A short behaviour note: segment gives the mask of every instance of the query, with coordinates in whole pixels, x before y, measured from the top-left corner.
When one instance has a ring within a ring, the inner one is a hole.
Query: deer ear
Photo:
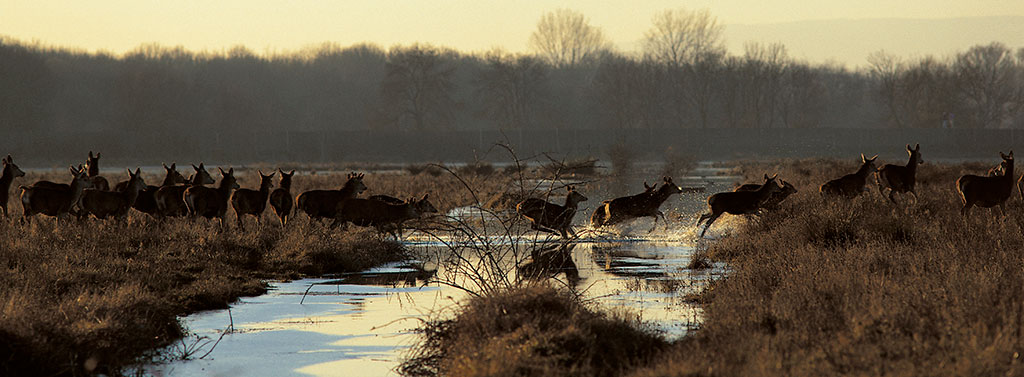
[[[915,146],[915,152],[919,151],[920,150],[920,146],[918,142]]]
[[[768,175],[765,173],[763,177],[766,181],[770,179]]]
[[[90,150],[89,153],[89,158],[93,158],[93,151]]]
[[[140,168],[137,167],[135,174],[137,177],[140,173]]]
[[[291,176],[295,174],[295,170],[294,169],[287,175]]]
[[[427,200],[427,199],[429,195],[429,193],[425,194],[424,194],[421,200],[423,201]]]
[[[73,166],[69,166],[69,171],[70,171],[72,175],[78,175],[79,173],[79,171]]]
[[[877,159],[878,155],[877,154],[873,156],[870,160],[871,161],[875,161]]]
[[[223,175],[225,174],[225,173],[222,168],[218,167],[219,172]]]
[[[907,145],[906,143],[906,148],[908,152],[912,152],[913,150],[908,143]]]
[[[233,175],[233,167],[229,168],[228,174],[231,175]]]

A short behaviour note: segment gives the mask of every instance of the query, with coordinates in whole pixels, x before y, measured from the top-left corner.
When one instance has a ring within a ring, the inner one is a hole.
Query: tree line
[[[868,68],[850,69],[834,63],[813,64],[793,58],[782,44],[747,44],[742,54],[728,54],[722,44],[722,26],[706,11],[668,10],[654,16],[639,53],[616,52],[597,26],[575,11],[560,9],[543,16],[529,40],[533,53],[517,54],[498,50],[482,53],[467,53],[426,43],[384,48],[369,43],[349,46],[327,43],[296,52],[260,55],[242,46],[210,54],[148,43],[120,56],[0,39],[0,128],[9,139],[55,136],[70,133],[108,132],[183,142],[215,132],[319,131],[338,130],[442,131],[447,130],[711,128],[936,128],[944,125],[959,128],[1015,128],[1024,126],[1024,47],[1015,51],[999,42],[974,46],[953,56],[904,59],[882,50],[870,56]]]

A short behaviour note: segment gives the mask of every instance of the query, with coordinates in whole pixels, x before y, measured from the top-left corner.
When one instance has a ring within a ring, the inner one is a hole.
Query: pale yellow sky
[[[141,44],[154,42],[170,46],[183,45],[186,49],[219,51],[235,45],[245,45],[257,52],[294,50],[328,41],[346,45],[367,41],[384,46],[422,42],[453,47],[465,51],[482,51],[497,47],[513,51],[525,51],[528,37],[542,13],[561,7],[577,10],[589,17],[593,25],[598,26],[623,50],[631,49],[649,27],[651,16],[660,10],[682,7],[691,9],[708,8],[729,31],[728,25],[774,23],[806,20],[884,18],[939,18],[1007,15],[1024,16],[1024,0],[864,0],[856,1],[813,0],[711,0],[555,1],[533,0],[505,1],[469,0],[372,0],[350,1],[309,0],[96,0],[89,1],[29,0],[0,0],[0,34],[24,41],[37,41],[50,45],[81,48],[89,51],[104,50],[120,54]],[[815,57],[817,52],[790,49],[796,56]],[[739,45],[742,41],[729,41],[731,45]]]

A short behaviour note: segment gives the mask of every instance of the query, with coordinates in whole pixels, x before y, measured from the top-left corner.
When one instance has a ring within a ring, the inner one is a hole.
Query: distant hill
[[[733,54],[742,54],[745,43],[751,41],[766,43],[781,42],[786,46],[791,57],[817,63],[832,61],[842,63],[851,68],[866,65],[866,57],[871,53],[882,49],[901,58],[912,58],[926,56],[946,57],[975,45],[998,41],[1015,50],[1024,46],[1024,16],[998,16],[938,19],[914,19],[906,18],[818,20],[764,24],[733,24],[725,26],[726,45]]]

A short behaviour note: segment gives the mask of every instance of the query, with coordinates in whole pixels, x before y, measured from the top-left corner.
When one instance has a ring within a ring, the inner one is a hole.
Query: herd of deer
[[[861,154],[861,167],[855,172],[827,182],[819,187],[819,192],[827,197],[852,199],[866,190],[869,176],[874,172],[879,193],[897,205],[895,194],[911,194],[917,199],[915,190],[917,166],[923,163],[919,144],[912,148],[907,144],[906,149],[910,156],[906,165],[887,164],[878,169],[875,165],[877,156],[868,158]],[[796,188],[788,182],[765,174],[763,184],[745,184],[737,187],[731,192],[724,192],[711,195],[707,201],[710,212],[701,215],[695,225],[706,223],[699,237],[703,237],[712,224],[723,214],[744,215],[754,214],[762,210],[776,207],[789,196],[797,192]],[[988,171],[988,176],[965,175],[956,180],[956,189],[963,203],[961,214],[966,217],[973,206],[988,208],[998,206],[1002,212],[1014,188],[1013,151],[1008,154],[1000,154],[1003,162]],[[597,228],[637,217],[664,217],[659,208],[669,195],[682,192],[667,176],[661,189],[645,184],[645,191],[639,194],[605,201],[591,215],[591,226]],[[532,222],[534,229],[559,233],[564,237],[573,232],[569,226],[578,203],[587,199],[570,187],[565,206],[560,206],[537,199],[527,199],[517,205],[517,211]],[[1024,200],[1024,175],[1016,183]]]
[[[215,182],[202,163],[198,166],[192,165],[195,172],[188,180],[176,170],[175,164],[164,167],[166,174],[161,186],[146,185],[139,171],[128,170],[128,180],[116,184],[111,191],[109,181],[99,175],[98,162],[100,155],[90,152],[85,166],[70,167],[72,182],[65,184],[42,180],[26,186],[20,186],[20,197],[23,208],[23,222],[40,213],[59,218],[74,215],[81,217],[91,215],[100,219],[125,218],[131,208],[158,218],[168,217],[197,216],[219,220],[223,225],[229,204],[234,210],[239,228],[244,227],[243,217],[254,215],[258,223],[269,202],[283,225],[287,224],[295,209],[301,210],[315,220],[333,219],[332,227],[351,223],[361,226],[372,226],[383,232],[400,233],[403,222],[437,210],[426,197],[404,201],[385,195],[376,195],[363,200],[355,197],[366,190],[362,174],[350,173],[343,187],[338,190],[313,190],[301,193],[293,201],[290,189],[294,170],[288,173],[281,171],[267,175],[260,172],[260,186],[258,190],[240,188],[236,181],[233,167],[227,171],[220,169],[221,179],[216,188],[204,186]],[[4,167],[0,180],[0,204],[5,218],[8,214],[8,195],[13,178],[25,176],[25,172],[18,167],[9,155],[2,159]],[[271,191],[273,177],[280,172],[280,187]]]
[[[244,226],[243,217],[253,215],[258,221],[269,203],[284,226],[297,210],[320,222],[332,218],[331,228],[350,223],[360,226],[373,226],[380,231],[400,235],[403,222],[438,211],[426,198],[402,200],[386,195],[375,195],[364,199],[356,197],[366,189],[362,174],[350,173],[344,185],[338,190],[312,190],[301,193],[293,201],[290,189],[294,170],[288,173],[281,171],[267,175],[260,172],[260,189],[242,189],[236,182],[233,167],[227,171],[220,169],[221,179],[216,189],[204,186],[215,182],[202,163],[198,166],[192,165],[195,172],[188,180],[176,170],[175,164],[164,167],[166,174],[161,186],[146,185],[138,170],[128,170],[128,180],[119,182],[111,189],[108,181],[99,175],[98,162],[100,155],[90,152],[86,164],[68,168],[73,178],[67,185],[43,180],[19,188],[24,222],[38,213],[56,217],[92,215],[100,219],[125,218],[131,208],[158,218],[189,216],[225,221],[228,205],[233,208],[240,228]],[[917,166],[923,162],[918,144],[912,149],[908,143],[909,162],[905,165],[886,165],[876,169],[876,156],[868,158],[861,154],[861,166],[857,171],[827,182],[819,187],[821,195],[842,198],[854,198],[866,190],[869,175],[874,172],[879,193],[896,204],[895,193],[910,194],[917,198],[915,190]],[[710,212],[699,216],[697,227],[706,221],[701,237],[722,214],[746,215],[777,206],[797,189],[788,182],[765,174],[763,184],[744,184],[731,191],[711,195],[707,201]],[[667,222],[659,207],[672,195],[685,191],[665,176],[660,186],[644,183],[645,189],[642,193],[603,201],[590,216],[590,227],[599,228],[641,217],[653,217],[656,228],[658,216]],[[1013,151],[1008,154],[999,153],[1003,161],[985,176],[965,175],[956,180],[956,188],[963,202],[961,213],[965,217],[973,206],[988,208],[998,206],[1002,212],[1014,188]],[[530,221],[532,229],[560,235],[565,238],[576,235],[571,226],[579,204],[588,199],[569,185],[564,206],[533,197],[516,204],[516,212]],[[8,193],[14,178],[25,176],[9,155],[2,159],[4,167],[0,180],[0,204],[4,217],[8,216]],[[280,187],[271,191],[273,176],[280,173]],[[1024,175],[1017,183],[1024,199]]]

